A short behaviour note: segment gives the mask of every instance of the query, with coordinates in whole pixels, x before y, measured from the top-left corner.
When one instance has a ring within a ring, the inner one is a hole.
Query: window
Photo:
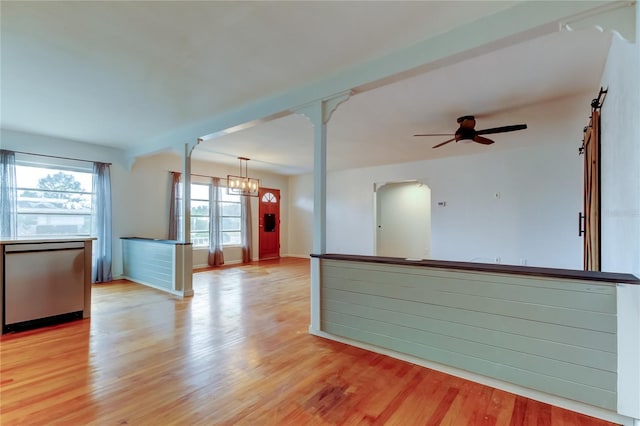
[[[209,242],[209,185],[197,184],[191,184],[191,240],[194,246],[208,246]]]
[[[91,168],[81,167],[46,165],[16,160],[17,208],[17,233],[19,237],[38,237],[49,236],[80,235],[87,236],[92,235],[91,227],[93,174]]]
[[[209,219],[210,199],[209,197],[210,185],[206,184],[191,183],[191,241],[195,247],[207,247],[209,244]],[[241,205],[241,199],[239,195],[228,195],[226,189],[220,190],[220,207],[222,228],[223,246],[241,245],[242,222],[241,217],[242,210]]]
[[[270,192],[266,192],[263,196],[261,200],[264,203],[277,203],[277,199],[275,195],[274,194]]]
[[[242,212],[241,203],[241,195],[227,194],[227,192],[224,188],[221,192],[221,205],[222,227],[223,245],[241,245],[242,241],[241,234],[241,222],[242,224],[241,216]]]

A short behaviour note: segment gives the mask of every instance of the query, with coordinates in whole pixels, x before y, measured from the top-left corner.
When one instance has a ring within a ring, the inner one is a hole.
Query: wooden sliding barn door
[[[600,179],[599,138],[596,136],[599,129],[597,124],[599,113],[595,110],[592,119],[592,125],[586,128],[584,139],[584,213],[583,218],[584,222],[582,231],[584,235],[583,244],[583,265],[585,270],[600,271]]]
[[[588,126],[584,128],[584,140],[580,151],[584,156],[584,201],[583,212],[579,217],[579,234],[583,236],[583,264],[584,270],[601,271],[601,257],[600,248],[601,222],[600,218],[601,202],[600,149],[600,109],[607,91],[601,89],[599,96],[591,102],[592,115]]]

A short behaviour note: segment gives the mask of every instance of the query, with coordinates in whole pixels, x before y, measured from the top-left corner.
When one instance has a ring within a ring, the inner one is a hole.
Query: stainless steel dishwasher
[[[81,317],[84,306],[84,244],[80,242],[56,242],[51,243],[16,244],[4,246],[4,310],[3,331],[9,331],[20,326],[38,323],[36,322],[63,316],[74,316]]]

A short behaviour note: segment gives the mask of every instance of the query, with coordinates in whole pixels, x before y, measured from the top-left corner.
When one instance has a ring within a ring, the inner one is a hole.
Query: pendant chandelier
[[[248,177],[248,161],[251,159],[244,157],[238,157],[240,164],[240,176],[231,175],[227,175],[227,190],[230,195],[252,196],[257,197],[260,184],[259,179]]]

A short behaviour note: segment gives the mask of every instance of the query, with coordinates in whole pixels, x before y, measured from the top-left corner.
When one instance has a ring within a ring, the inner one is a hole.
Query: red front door
[[[279,251],[280,247],[279,241],[280,231],[279,204],[280,202],[280,191],[276,189],[264,188],[259,188],[259,259],[278,258],[280,255]]]

